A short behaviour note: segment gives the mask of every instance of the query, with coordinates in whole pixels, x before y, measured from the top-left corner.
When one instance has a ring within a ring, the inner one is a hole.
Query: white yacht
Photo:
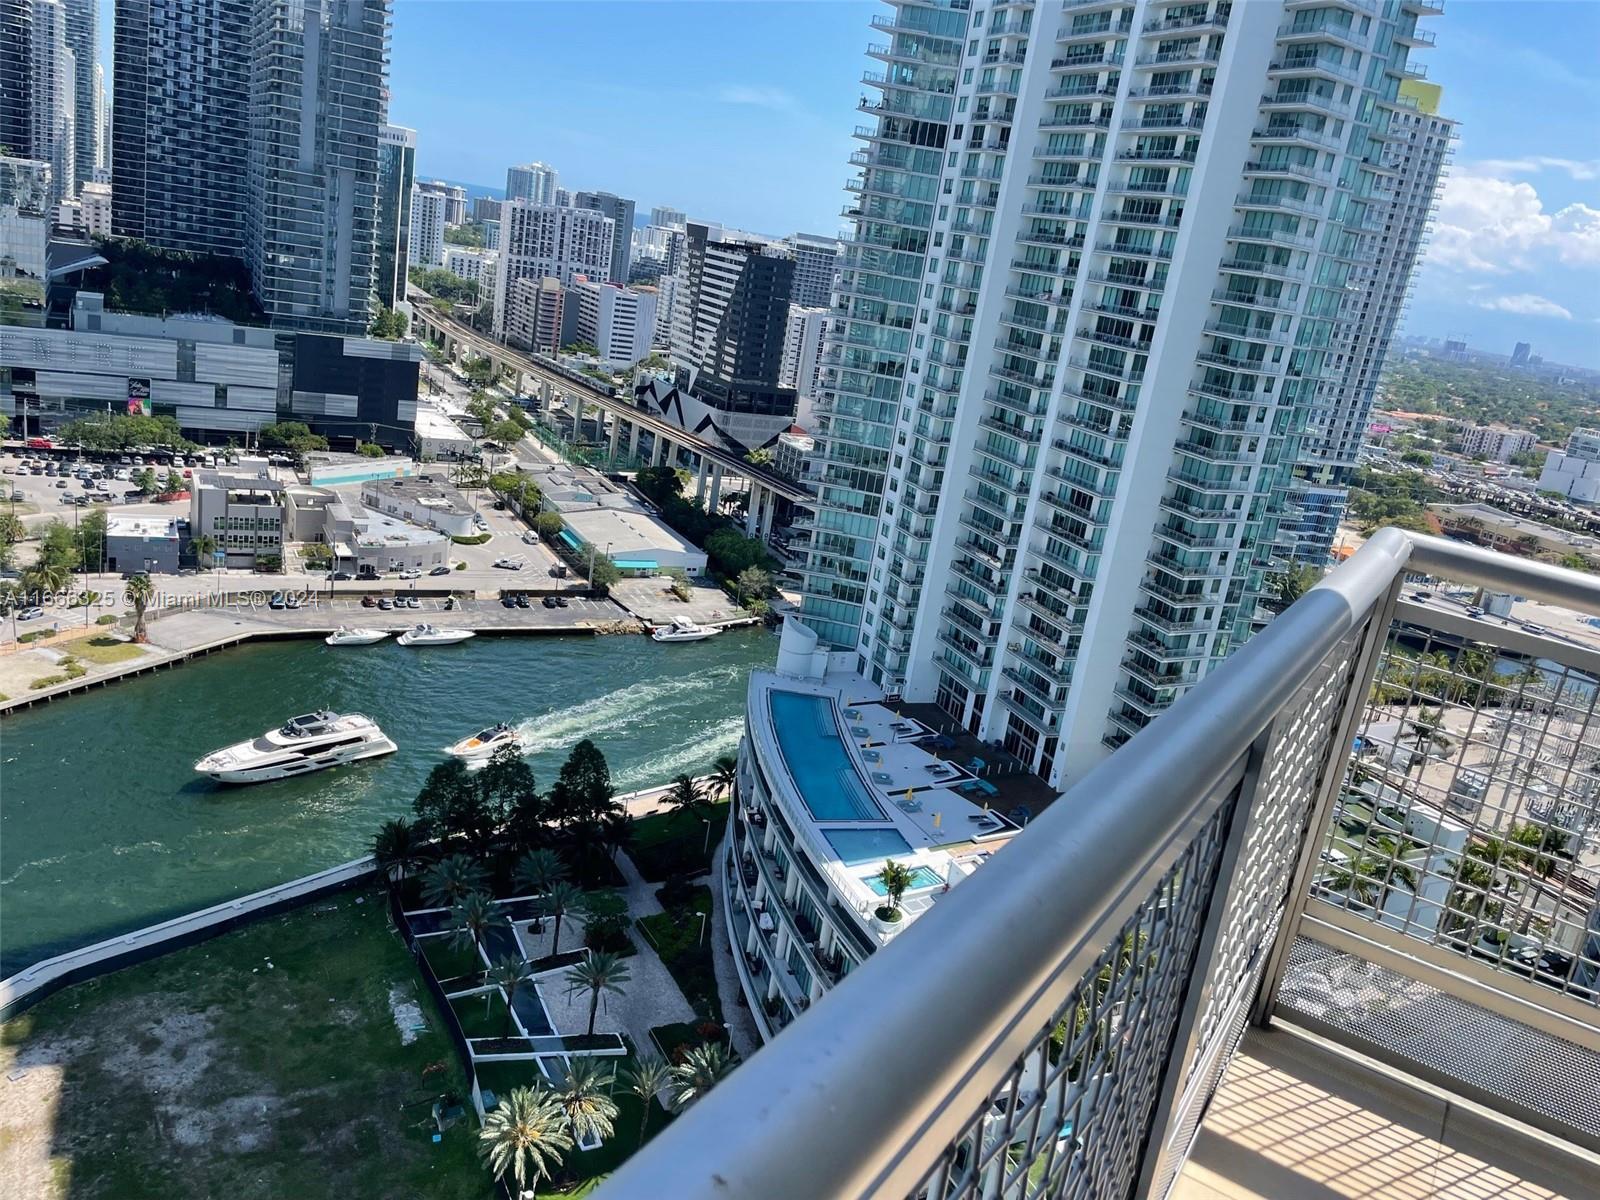
[[[390,631],[381,629],[356,627],[352,628],[341,626],[325,638],[325,644],[330,646],[353,645],[370,645],[387,639]]]
[[[468,760],[487,759],[504,746],[514,746],[520,751],[522,743],[521,735],[509,724],[503,722],[464,738],[450,746],[447,751],[453,756]]]
[[[284,725],[257,738],[218,750],[196,762],[195,770],[221,782],[250,783],[281,779],[395,752],[397,746],[372,719],[360,714],[337,714],[324,710],[291,718]]]
[[[430,646],[455,644],[474,637],[474,631],[465,629],[437,627],[427,623],[421,623],[401,634],[397,640],[401,646]]]
[[[715,627],[698,625],[683,618],[677,618],[670,625],[658,627],[652,633],[653,640],[660,642],[688,642],[702,640],[714,636],[721,631]]]

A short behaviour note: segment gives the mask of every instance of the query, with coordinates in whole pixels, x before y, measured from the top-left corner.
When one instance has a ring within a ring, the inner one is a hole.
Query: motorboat
[[[256,738],[215,751],[195,763],[194,770],[222,782],[243,784],[283,779],[396,752],[396,745],[371,718],[358,714],[338,714],[324,710],[290,718],[285,724]]]
[[[449,645],[458,643],[476,636],[473,630],[437,627],[428,623],[420,623],[399,636],[398,643],[404,646],[428,646]]]
[[[448,753],[456,757],[468,760],[487,759],[503,747],[512,746],[520,751],[522,744],[520,735],[510,724],[502,722],[466,737],[448,747]]]
[[[352,628],[341,626],[325,638],[325,644],[330,646],[353,645],[370,645],[387,639],[390,634],[389,630],[356,627]]]
[[[658,627],[652,633],[653,640],[660,642],[688,642],[702,640],[716,635],[720,630],[715,627],[698,625],[686,619],[677,618],[670,625]]]

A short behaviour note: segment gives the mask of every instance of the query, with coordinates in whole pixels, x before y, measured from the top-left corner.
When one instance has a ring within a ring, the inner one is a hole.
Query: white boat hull
[[[353,645],[370,645],[387,639],[390,635],[390,631],[373,629],[354,629],[348,630],[336,631],[325,638],[325,644],[330,646]]]
[[[512,737],[474,745],[467,744],[474,739],[466,739],[449,747],[448,754],[469,761],[486,760],[490,758],[501,748],[507,746],[513,747],[520,753],[522,749],[521,739],[513,735]]]
[[[713,629],[704,629],[688,633],[657,630],[652,636],[653,640],[664,643],[685,642],[691,642],[708,639],[721,631]]]
[[[457,644],[475,636],[475,632],[470,630],[438,631],[422,635],[409,630],[396,639],[400,645],[424,647]]]
[[[251,767],[246,765],[208,770],[198,763],[196,770],[220,782],[236,784],[247,784],[279,780],[313,773],[317,771],[386,755],[397,751],[397,745],[385,735],[353,747],[331,747],[322,753],[311,753],[296,762]]]

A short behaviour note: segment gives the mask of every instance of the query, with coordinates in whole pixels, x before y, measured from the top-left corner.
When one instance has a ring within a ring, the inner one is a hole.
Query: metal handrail
[[[1080,981],[1182,853],[1236,793],[1245,805],[1261,746],[1306,686],[1358,632],[1365,648],[1352,663],[1346,713],[1365,701],[1396,589],[1408,572],[1424,570],[1573,607],[1600,607],[1600,580],[1459,544],[1385,529],[1125,745],[1094,768],[1002,851],[1004,870],[981,869],[822,997],[817,1004],[648,1146],[607,1184],[607,1197],[810,1197],[914,1195],[951,1144],[958,1142]],[[1330,765],[1342,768],[1347,740],[1336,729],[1324,735]],[[1202,988],[1214,964],[1201,958],[1188,986]],[[916,1011],[906,998],[937,1005],[937,1016]],[[1181,1060],[1173,1057],[1165,1070],[1180,1085]],[[1315,829],[1301,856],[1315,857]]]

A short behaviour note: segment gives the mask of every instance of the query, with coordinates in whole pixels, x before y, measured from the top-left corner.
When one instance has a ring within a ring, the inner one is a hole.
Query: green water
[[[663,645],[641,637],[480,638],[455,647],[409,650],[393,643],[336,649],[315,642],[257,645],[230,651],[25,712],[0,722],[0,976],[62,951],[357,857],[382,819],[406,813],[424,775],[451,742],[499,719],[522,723],[540,786],[550,783],[571,744],[591,737],[607,755],[619,791],[653,785],[733,751],[741,734],[746,674],[773,662],[777,639],[764,631],[744,629],[695,644]],[[323,707],[369,714],[399,744],[396,755],[296,779],[236,788],[194,775],[191,764],[212,749],[259,734],[291,715]]]

